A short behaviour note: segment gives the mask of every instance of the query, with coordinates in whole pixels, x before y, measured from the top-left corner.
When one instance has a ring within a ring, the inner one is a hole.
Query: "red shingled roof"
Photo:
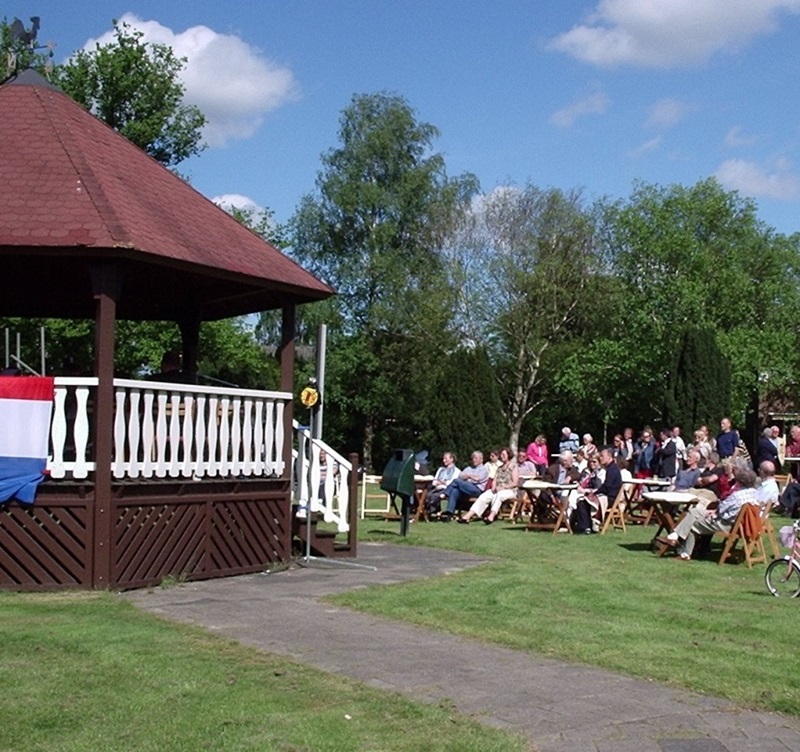
[[[122,294],[117,308],[120,318],[175,318],[190,312],[203,318],[216,318],[327,298],[334,291],[252,232],[35,73],[28,71],[0,88],[0,261],[3,267],[0,315],[94,316],[88,267],[99,259],[114,259],[123,271]],[[47,288],[40,295],[35,285]],[[38,280],[32,287],[31,271]]]

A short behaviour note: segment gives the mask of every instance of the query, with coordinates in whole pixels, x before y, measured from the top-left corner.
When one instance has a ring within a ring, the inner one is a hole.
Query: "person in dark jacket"
[[[594,530],[594,520],[600,525],[608,508],[615,500],[621,489],[623,481],[620,469],[614,459],[613,449],[605,446],[599,453],[600,463],[605,472],[604,480],[598,489],[594,492],[590,492],[578,500],[577,507],[574,514],[573,531],[580,534],[591,534]]]
[[[763,430],[762,435],[759,439],[757,444],[755,466],[760,467],[762,462],[768,461],[773,463],[776,468],[780,468],[780,464],[777,444],[772,440],[772,427],[768,427]]]

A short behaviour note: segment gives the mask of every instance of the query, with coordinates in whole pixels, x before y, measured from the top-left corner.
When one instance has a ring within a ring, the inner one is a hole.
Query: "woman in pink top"
[[[529,444],[526,450],[526,455],[529,460],[534,463],[540,476],[547,470],[549,463],[548,450],[546,438],[543,434],[539,434],[534,441]]]

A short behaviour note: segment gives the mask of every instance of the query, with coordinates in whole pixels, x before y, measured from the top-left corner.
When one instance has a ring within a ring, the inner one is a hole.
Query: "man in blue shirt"
[[[720,424],[721,431],[716,438],[717,452],[721,459],[733,456],[739,443],[739,437],[738,432],[732,429],[729,417],[722,417]]]
[[[572,431],[570,427],[566,426],[562,428],[561,438],[559,444],[559,453],[566,451],[570,451],[576,454],[579,448],[579,436]]]
[[[459,499],[462,495],[468,497],[477,497],[486,489],[489,479],[489,472],[483,462],[483,453],[477,450],[472,452],[470,467],[464,469],[447,487],[444,492],[447,498],[447,507],[440,520],[448,523],[456,511]]]

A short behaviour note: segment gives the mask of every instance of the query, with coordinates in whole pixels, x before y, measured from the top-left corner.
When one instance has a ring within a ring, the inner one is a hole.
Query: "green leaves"
[[[199,109],[182,103],[184,88],[178,76],[186,61],[177,57],[168,45],[142,42],[143,33],[127,25],[114,23],[114,41],[103,45],[97,44],[94,51],[80,50],[54,72],[54,81],[70,96],[165,166],[173,166],[203,150],[202,129],[206,121]]]

